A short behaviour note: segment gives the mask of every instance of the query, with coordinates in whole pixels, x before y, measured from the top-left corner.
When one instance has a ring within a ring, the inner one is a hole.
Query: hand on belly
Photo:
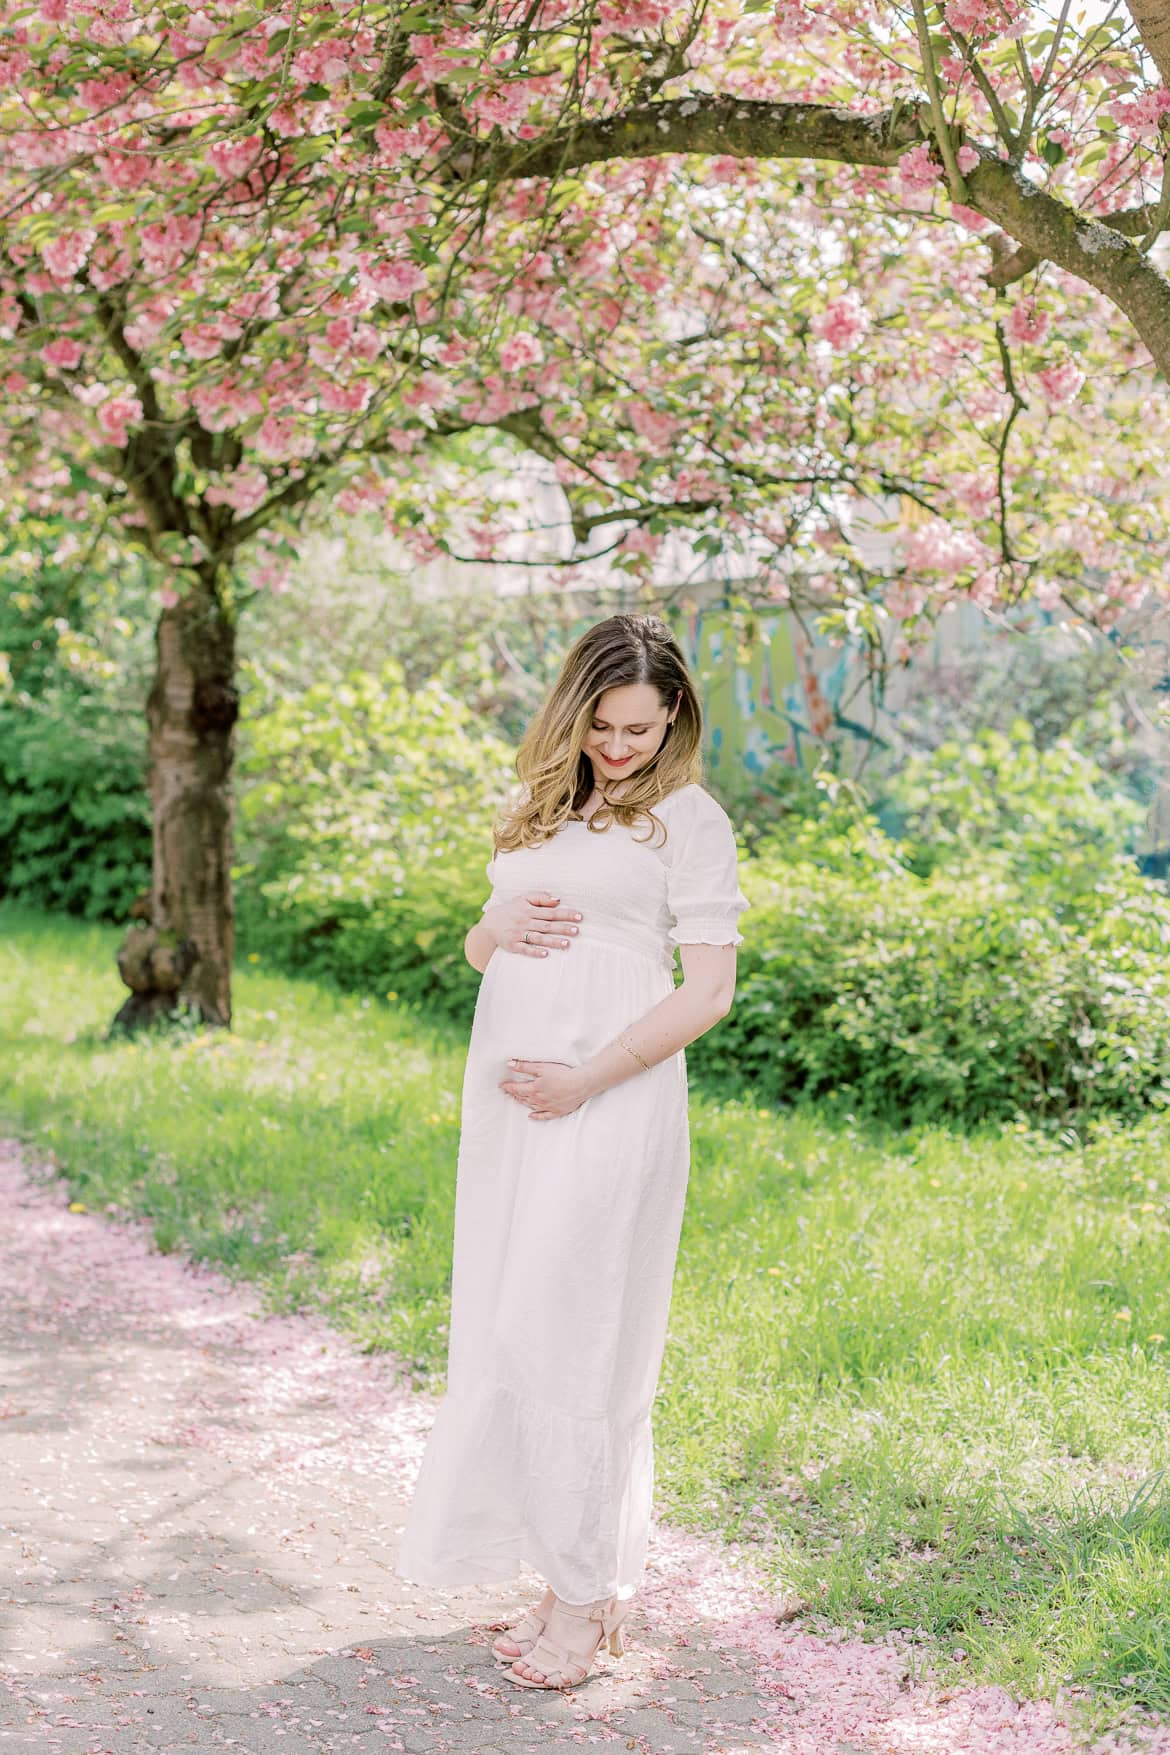
[[[582,1069],[567,1062],[514,1059],[509,1063],[514,1075],[500,1081],[498,1088],[514,1100],[528,1107],[530,1120],[546,1120],[559,1118],[574,1112],[588,1097]]]

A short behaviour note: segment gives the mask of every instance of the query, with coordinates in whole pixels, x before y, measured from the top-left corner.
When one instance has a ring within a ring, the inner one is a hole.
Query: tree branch
[[[616,159],[656,157],[671,153],[693,153],[766,158],[815,158],[860,165],[893,166],[907,149],[930,139],[917,104],[898,106],[870,115],[808,103],[778,103],[721,96],[693,96],[634,106],[611,117],[576,124],[529,147],[507,147],[483,156],[472,175],[509,179],[549,177],[584,165]]]
[[[270,496],[250,514],[234,521],[221,537],[220,554],[231,554],[256,532],[268,525],[279,512],[290,510],[301,504],[315,492],[323,479],[335,465],[338,459],[331,457],[318,461],[315,466],[306,469],[303,475],[292,480]]]
[[[1015,379],[1013,364],[1002,322],[997,316],[995,330],[1006,390],[1011,398],[1012,405],[996,448],[996,472],[999,512],[1001,559],[1005,565],[1012,563],[1014,559],[1009,542],[1006,479],[1006,456],[1012,429],[1019,414],[1029,405],[1021,394]]]
[[[930,104],[935,142],[945,170],[948,189],[953,200],[966,203],[967,193],[956,157],[954,144],[946,121],[927,19],[923,0],[912,0],[916,30]]]
[[[1170,379],[1170,282],[1135,244],[1129,242],[1118,225],[1081,215],[1062,201],[1039,188],[1015,168],[981,152],[979,164],[966,176],[971,205],[1037,255],[1054,263],[1101,291],[1128,317],[1164,376]]]
[[[855,164],[893,167],[905,151],[932,138],[919,103],[866,116],[822,105],[692,96],[642,106],[548,137],[532,150],[510,148],[486,156],[471,174],[511,178],[548,176],[595,162],[661,156],[666,153],[706,153],[762,159],[820,159]],[[982,148],[979,163],[965,177],[968,202],[1040,259],[1050,260],[1103,293],[1128,317],[1164,375],[1170,378],[1170,281],[1123,234],[1119,215],[1101,221],[1082,214]]]
[[[1159,201],[1097,217],[1097,222],[1124,237],[1139,241],[1143,251],[1148,251],[1153,240],[1165,230],[1170,214]],[[985,277],[988,284],[997,289],[1014,283],[1038,267],[1043,257],[1035,251],[1021,245],[1016,245],[1003,233],[996,233],[988,241],[993,255],[993,267]]]
[[[189,537],[193,530],[188,508],[174,489],[176,435],[163,413],[152,376],[123,331],[123,309],[110,295],[98,292],[94,304],[107,341],[134,386],[143,409],[143,423],[131,433],[121,453],[120,473],[144,512],[152,534],[178,533]]]

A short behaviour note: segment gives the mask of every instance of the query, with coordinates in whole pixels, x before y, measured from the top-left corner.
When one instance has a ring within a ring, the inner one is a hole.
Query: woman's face
[[[677,705],[664,707],[653,684],[635,683],[606,690],[600,697],[582,747],[592,763],[596,784],[602,785],[632,774],[652,760],[664,741],[667,727],[677,713]]]

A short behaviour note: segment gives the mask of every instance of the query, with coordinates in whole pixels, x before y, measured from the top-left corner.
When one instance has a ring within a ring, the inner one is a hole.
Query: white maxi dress
[[[498,853],[486,866],[493,888],[484,909],[527,892],[548,891],[583,916],[570,947],[538,958],[497,949],[488,963],[477,999],[465,1071],[457,1173],[448,1386],[429,1437],[396,1565],[400,1577],[440,1590],[509,1579],[530,1565],[570,1604],[635,1593],[644,1571],[654,1480],[651,1414],[663,1353],[690,1160],[684,1051],[589,1099],[571,1115],[542,1122],[498,1087],[510,1057],[582,1063],[671,992],[677,944],[739,944],[738,916],[749,904],[739,887],[735,835],[724,809],[699,784],[688,784],[653,807],[669,833],[661,848],[639,840],[650,824],[595,830],[572,820],[542,846]]]

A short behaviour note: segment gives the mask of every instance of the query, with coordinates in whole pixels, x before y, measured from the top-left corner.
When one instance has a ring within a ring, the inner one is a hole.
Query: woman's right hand
[[[567,949],[579,931],[576,925],[582,918],[580,912],[559,906],[559,898],[546,892],[536,892],[497,905],[485,911],[481,921],[501,949],[524,955],[542,957],[547,955],[549,948]]]

